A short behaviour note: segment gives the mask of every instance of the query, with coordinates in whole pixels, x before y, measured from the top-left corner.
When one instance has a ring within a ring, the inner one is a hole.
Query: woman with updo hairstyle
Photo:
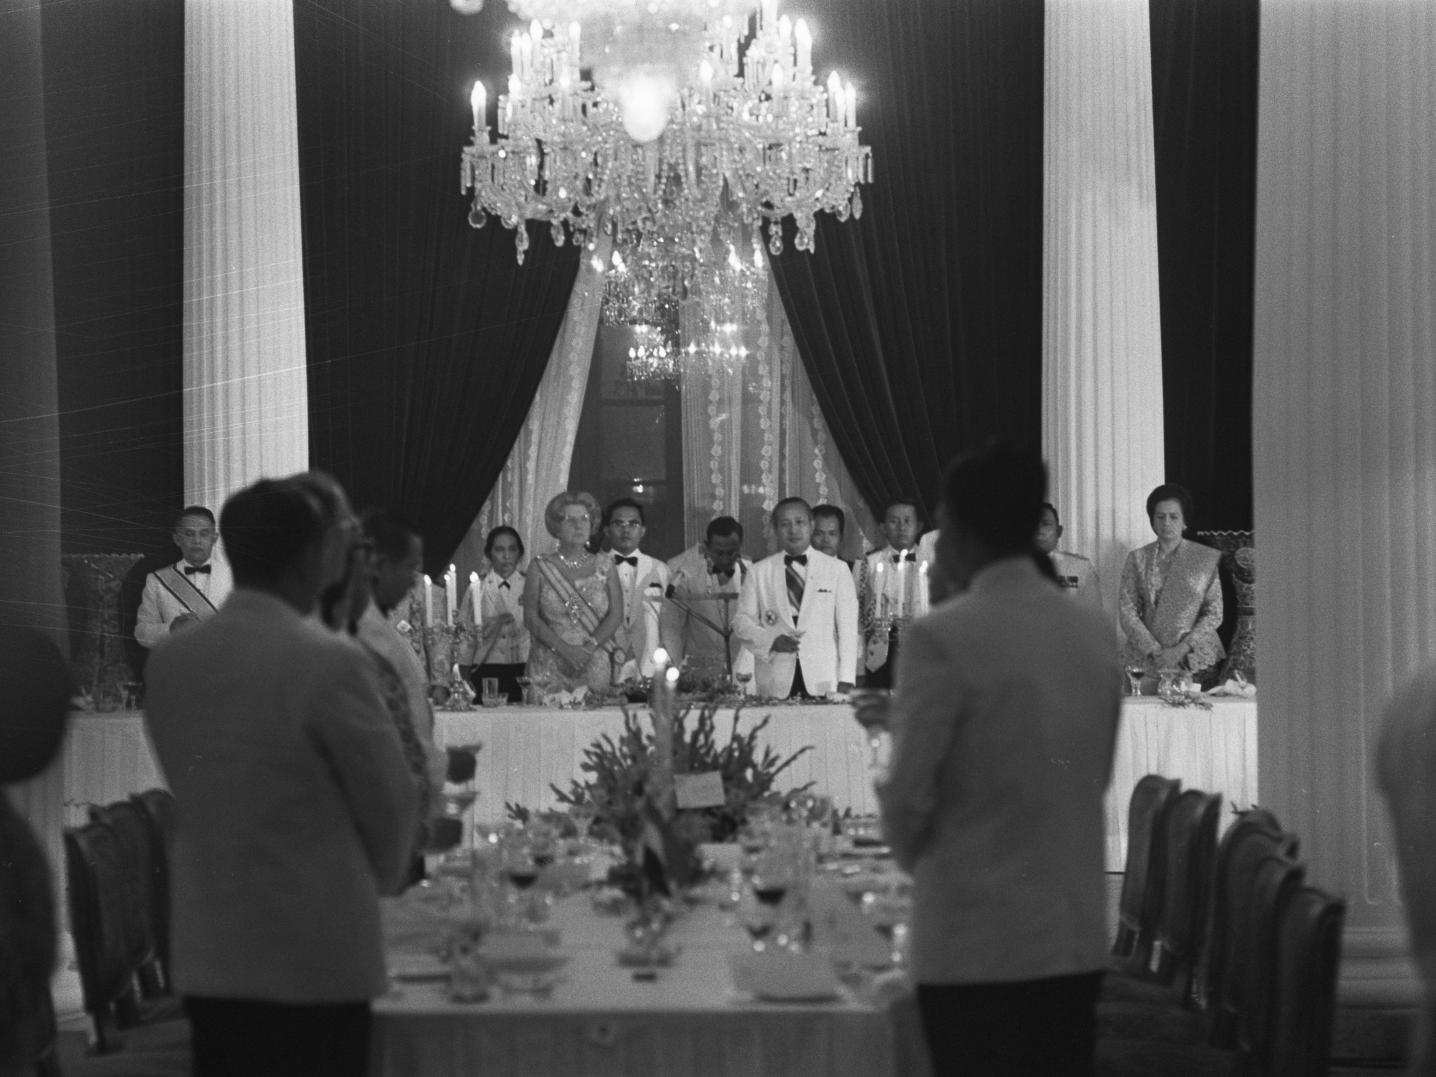
[[[524,621],[531,638],[527,676],[545,698],[584,689],[599,695],[609,690],[626,657],[613,646],[613,637],[621,623],[623,604],[621,586],[611,558],[598,558],[589,545],[598,528],[601,515],[599,503],[587,492],[567,492],[552,498],[545,510],[545,527],[558,541],[557,551],[534,558],[527,573],[523,595]]]
[[[1214,685],[1225,653],[1216,631],[1223,617],[1218,551],[1185,537],[1194,513],[1191,495],[1183,486],[1168,483],[1155,488],[1147,499],[1147,514],[1157,540],[1129,553],[1123,570],[1119,599],[1120,625],[1126,637],[1123,659],[1127,668],[1144,670],[1144,690],[1150,690],[1150,679],[1165,669],[1189,672],[1204,689]]]

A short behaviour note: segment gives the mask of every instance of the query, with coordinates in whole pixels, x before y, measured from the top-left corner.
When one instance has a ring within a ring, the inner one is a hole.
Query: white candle
[[[423,597],[424,623],[425,627],[432,627],[433,623],[432,592],[432,580],[427,574],[423,574]]]
[[[480,579],[476,571],[469,574],[469,592],[471,599],[473,621],[476,629],[482,629],[482,601]]]
[[[522,79],[523,35],[516,31],[512,36],[510,45],[511,61],[511,75],[510,80],[511,92],[513,92],[513,81]]]
[[[483,134],[486,130],[486,89],[481,81],[476,81],[471,92],[471,104],[475,142],[479,143]]]
[[[446,621],[451,627],[457,623],[457,579],[455,566],[450,563],[444,575],[445,596],[446,606],[445,611]]]
[[[794,35],[796,46],[797,67],[802,74],[810,74],[812,67],[811,60],[812,38],[811,33],[805,19],[799,19],[796,23],[794,29]]]
[[[924,615],[929,611],[930,603],[928,579],[929,563],[926,559],[919,564],[918,575],[918,592],[916,598],[916,606],[918,615]]]
[[[879,560],[874,571],[874,579],[872,584],[873,604],[876,617],[880,619],[886,616],[887,610],[887,597],[885,583],[885,574],[886,561]]]
[[[908,563],[904,557],[897,563],[897,617],[903,617],[907,604],[906,588],[907,584],[907,574],[906,567]],[[902,554],[903,550],[898,552]]]

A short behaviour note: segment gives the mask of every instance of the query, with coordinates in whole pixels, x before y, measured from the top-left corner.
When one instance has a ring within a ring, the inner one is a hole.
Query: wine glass
[[[872,769],[881,770],[881,752],[884,737],[887,732],[892,695],[889,689],[863,688],[853,690],[849,697],[855,718],[867,733]]]
[[[753,678],[753,672],[741,672],[734,675],[739,687],[739,693],[746,696],[748,687]]]
[[[531,678],[527,676],[518,676],[516,681],[520,688],[521,692],[521,701],[523,705],[533,705],[535,701],[532,688],[533,683]]]
[[[753,951],[760,954],[765,951],[778,919],[778,910],[776,906],[759,898],[755,889],[749,888],[739,906],[739,918],[748,934]]]
[[[1124,671],[1127,678],[1127,695],[1136,697],[1142,695],[1142,681],[1145,671],[1142,666],[1133,664],[1126,667]]]

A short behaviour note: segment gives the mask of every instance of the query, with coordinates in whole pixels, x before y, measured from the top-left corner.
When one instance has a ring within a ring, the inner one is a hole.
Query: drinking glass
[[[536,701],[531,679],[527,676],[519,676],[516,679],[521,691],[523,705],[528,706],[535,705]]]
[[[1129,665],[1124,670],[1127,680],[1127,695],[1136,697],[1142,695],[1142,682],[1145,671],[1143,667],[1136,665]]]
[[[778,920],[778,907],[759,898],[753,889],[749,887],[739,907],[739,918],[750,938],[752,949],[759,953],[764,952]]]
[[[499,690],[499,679],[495,677],[484,677],[481,682],[482,686],[481,698],[483,707],[496,707],[505,701]]]

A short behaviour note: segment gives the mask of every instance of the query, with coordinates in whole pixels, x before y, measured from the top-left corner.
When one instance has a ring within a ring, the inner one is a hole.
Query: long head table
[[[1107,803],[1107,869],[1122,870],[1126,846],[1126,809],[1133,787],[1145,773],[1158,773],[1180,778],[1185,785],[1222,793],[1227,802],[1244,808],[1258,800],[1257,704],[1250,700],[1215,700],[1212,709],[1170,707],[1153,698],[1125,701]],[[623,718],[619,709],[584,711],[503,707],[465,712],[440,712],[436,722],[436,739],[445,746],[482,742],[475,785],[480,794],[475,810],[480,820],[499,821],[509,801],[536,810],[555,806],[552,784],[564,788],[577,776],[585,748],[601,734],[621,731]],[[149,747],[140,712],[81,713],[72,720],[63,756],[49,772],[18,790],[16,805],[27,814],[59,862],[60,826],[83,823],[88,804],[110,802],[164,782]],[[742,711],[742,730],[768,714],[771,720],[758,739],[786,756],[806,745],[813,745],[782,777],[782,789],[813,781],[815,791],[831,796],[836,806],[862,815],[876,812],[870,749],[848,706],[752,706]],[[719,732],[731,729],[732,711],[719,711]]]

